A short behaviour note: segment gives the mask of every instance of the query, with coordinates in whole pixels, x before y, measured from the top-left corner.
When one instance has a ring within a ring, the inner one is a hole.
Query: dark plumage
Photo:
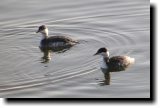
[[[128,68],[128,67],[135,61],[131,59],[134,59],[127,56],[115,56],[110,58],[108,57],[104,58],[106,62],[106,64],[108,67],[108,71],[111,72],[122,71]]]
[[[39,32],[42,34],[43,38],[41,41],[40,46],[41,49],[45,49],[44,48],[55,50],[54,51],[58,49],[59,50],[72,47],[74,45],[79,42],[77,42],[77,41],[70,38],[66,36],[54,36],[48,37],[48,28],[44,25],[42,25],[42,27],[41,25],[36,33],[40,33]]]
[[[105,48],[100,48],[96,53],[95,55],[100,55],[104,58],[103,59],[101,68],[103,68],[103,71],[105,69],[110,72],[122,71],[126,69],[132,64],[134,63],[134,58],[132,58],[128,56],[114,56],[110,58],[109,55],[109,53],[107,49]]]

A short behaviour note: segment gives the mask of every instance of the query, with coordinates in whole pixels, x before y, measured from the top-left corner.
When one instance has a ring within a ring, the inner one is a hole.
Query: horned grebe
[[[42,35],[42,39],[40,45],[40,47],[41,49],[46,48],[44,49],[48,48],[47,49],[57,50],[61,49],[60,50],[62,49],[69,48],[76,44],[77,43],[79,42],[77,41],[65,36],[55,36],[49,37],[48,34],[48,28],[44,25],[42,25],[42,27],[41,25],[36,33],[39,33],[39,31]]]
[[[109,72],[111,72],[122,71],[126,69],[132,64],[135,62],[135,59],[127,56],[114,56],[110,58],[109,57],[109,51],[105,48],[101,48],[93,55],[101,55],[102,57],[102,61],[101,68],[102,70],[104,74],[106,71],[104,71],[103,70],[107,70]]]

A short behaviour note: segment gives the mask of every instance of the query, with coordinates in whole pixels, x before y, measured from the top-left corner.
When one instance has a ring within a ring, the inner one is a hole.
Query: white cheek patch
[[[48,29],[45,29],[44,31],[48,36]]]
[[[103,51],[102,53],[99,53],[99,55],[103,56],[104,55]]]
[[[46,34],[47,36],[48,34],[48,29],[45,29],[39,32]]]
[[[100,55],[104,57],[107,55],[105,54],[107,53],[103,52],[98,55]]]
[[[107,55],[109,58],[109,51],[107,51]]]
[[[39,31],[42,33],[43,33],[46,31],[44,30]]]

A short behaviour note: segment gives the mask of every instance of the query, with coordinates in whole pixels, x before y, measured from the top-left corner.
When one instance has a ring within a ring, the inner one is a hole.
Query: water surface
[[[73,0],[11,0],[6,0],[0,3],[0,61],[1,59],[0,68],[0,97],[52,97],[57,98],[66,97],[79,98],[83,97],[96,98],[94,97],[103,98],[146,98],[150,97],[150,22],[150,6],[148,0],[79,0],[81,1]],[[38,28],[41,24],[46,24],[49,29],[49,35],[61,34],[68,35],[71,37],[80,41],[80,43],[68,50],[62,53],[51,53],[51,60],[47,63],[42,63],[41,58],[43,54],[38,47],[41,39],[41,35],[35,33]],[[111,73],[111,80],[110,85],[101,85],[101,81],[105,79],[99,67],[99,57],[93,56],[93,54],[101,47],[107,47],[110,52],[110,56],[123,55],[128,55],[136,59],[136,61],[134,65],[125,71],[115,73]]]

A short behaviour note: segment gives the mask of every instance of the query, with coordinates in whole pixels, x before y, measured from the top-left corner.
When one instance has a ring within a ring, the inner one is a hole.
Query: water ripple
[[[5,0],[0,6],[1,17],[0,18],[1,23],[0,26],[0,51],[1,62],[0,65],[0,96],[5,97],[80,97],[144,97],[148,97],[149,83],[151,82],[148,80],[149,76],[150,55],[149,50],[150,41],[149,32],[150,28],[149,21],[150,20],[149,13],[149,3],[144,0],[139,1],[139,0],[130,1],[122,0],[123,1],[115,0],[95,0],[89,1],[83,0],[79,1],[71,0],[63,1],[55,0],[49,0],[45,1],[41,0],[37,1],[30,0],[24,1],[16,0],[12,2]],[[105,87],[100,87],[96,79],[103,79],[103,76],[99,68],[99,57],[94,57],[93,54],[101,47],[108,47],[111,56],[120,55],[128,55],[133,57],[136,59],[136,63],[131,69],[126,72],[118,73],[111,75],[113,76],[112,85]],[[49,29],[49,36],[58,34],[67,35],[73,38],[79,40],[80,43],[64,53],[51,53],[51,62],[44,64],[40,62],[43,53],[38,48],[41,38],[38,34],[34,34],[38,27],[38,25],[46,24]],[[15,3],[15,6],[10,4]],[[141,95],[138,94],[144,91]],[[137,86],[141,87],[143,88],[137,88]],[[135,89],[133,91],[129,88]]]

